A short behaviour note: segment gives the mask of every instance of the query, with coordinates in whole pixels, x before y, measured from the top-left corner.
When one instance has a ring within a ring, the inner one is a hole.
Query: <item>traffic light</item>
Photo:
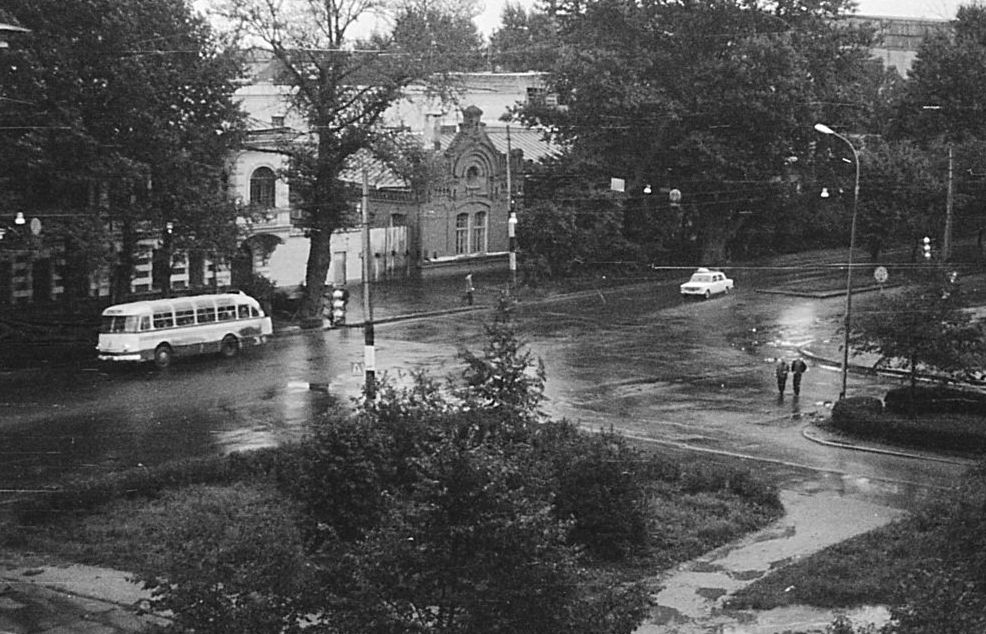
[[[345,323],[346,315],[346,311],[349,295],[348,291],[343,287],[337,287],[332,291],[331,300],[331,320],[333,325],[340,325]]]
[[[932,256],[931,251],[931,241],[930,237],[926,236],[923,239],[923,254],[925,259],[930,260]]]

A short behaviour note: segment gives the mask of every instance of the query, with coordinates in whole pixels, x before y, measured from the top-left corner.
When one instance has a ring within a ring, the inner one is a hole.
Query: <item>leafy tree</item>
[[[925,38],[912,65],[898,113],[899,132],[923,140],[945,136],[956,141],[969,137],[981,139],[986,138],[986,85],[986,6],[971,4],[959,7],[951,32],[938,32]]]
[[[928,277],[892,296],[881,298],[879,305],[870,307],[855,318],[850,335],[851,346],[854,353],[863,352],[879,354],[877,366],[904,368],[909,371],[911,390],[915,387],[919,371],[925,368],[931,368],[946,372],[963,372],[974,367],[981,367],[986,357],[986,333],[964,308],[959,286],[949,279],[940,279],[937,272],[930,272]]]
[[[858,216],[858,241],[868,249],[872,260],[876,261],[884,245],[904,243],[916,244],[918,238],[929,234],[938,235],[931,228],[934,216],[940,216],[940,205],[944,201],[943,182],[930,160],[931,155],[909,141],[884,141],[875,139],[867,141],[860,155],[862,180]],[[842,191],[849,192],[853,185],[844,178]],[[842,197],[848,204],[848,193]]]
[[[581,273],[601,262],[636,261],[638,257],[636,246],[629,241],[624,231],[624,212],[609,191],[600,191],[591,182],[575,184],[575,179],[550,173],[554,170],[570,169],[562,164],[557,164],[530,179],[526,185],[524,213],[518,215],[518,245],[526,283],[534,285],[543,277],[565,276]]]
[[[527,10],[519,4],[508,2],[501,12],[501,27],[493,32],[490,39],[490,56],[495,69],[511,72],[547,71],[552,68],[557,58],[557,52],[560,41],[558,37],[555,22],[547,13],[536,8]]]
[[[959,7],[951,31],[934,34],[923,40],[911,69],[903,96],[898,107],[892,133],[902,137],[913,138],[933,156],[941,166],[935,172],[943,183],[948,178],[945,157],[952,153],[954,157],[953,187],[954,195],[955,234],[967,229],[982,230],[986,225],[979,201],[983,192],[982,172],[983,146],[986,141],[986,126],[983,115],[986,110],[986,90],[983,86],[986,58],[986,7],[974,3]],[[942,195],[939,214],[944,217],[945,200]]]
[[[402,8],[396,19],[393,32],[393,46],[415,59],[427,59],[426,66],[434,72],[467,72],[483,70],[487,64],[484,58],[484,43],[473,21],[473,15],[463,7],[443,7],[425,3],[419,5],[409,4]]]
[[[330,245],[331,233],[352,223],[354,211],[344,184],[338,179],[349,158],[359,151],[371,148],[380,140],[381,117],[411,82],[423,81],[442,94],[446,94],[445,72],[448,66],[440,56],[425,52],[410,19],[411,14],[405,13],[408,37],[398,42],[392,36],[378,35],[368,42],[359,42],[351,35],[357,21],[384,10],[384,4],[359,0],[295,0],[278,4],[260,0],[225,0],[221,11],[247,40],[267,50],[281,67],[278,80],[291,88],[291,105],[307,119],[308,135],[282,148],[291,159],[287,175],[300,208],[307,214],[304,223],[311,244],[307,261],[302,316],[307,319],[320,319],[325,281],[331,261]]]
[[[836,19],[853,7],[848,1],[793,0],[777,3],[744,2],[636,3],[614,0],[550,2],[549,13],[558,23],[562,42],[558,60],[547,81],[565,108],[531,105],[520,113],[526,122],[546,126],[558,141],[570,147],[577,168],[588,175],[624,177],[631,200],[647,186],[679,189],[683,194],[680,210],[658,209],[652,224],[684,228],[671,240],[694,239],[703,262],[723,262],[728,256],[728,248],[751,216],[768,225],[780,206],[795,203],[792,168],[809,169],[810,148],[817,138],[811,127],[818,121],[842,127],[863,119],[867,108],[845,108],[842,104],[860,104],[865,96],[857,87],[866,75],[871,33]]]
[[[232,98],[240,68],[236,57],[225,50],[208,25],[184,0],[142,0],[124,3],[102,0],[63,3],[52,0],[11,0],[3,5],[6,13],[31,30],[33,35],[5,54],[11,56],[0,70],[5,98],[0,156],[12,195],[5,197],[3,214],[22,209],[52,216],[45,224],[47,236],[64,239],[69,265],[70,287],[80,287],[85,273],[104,263],[113,265],[115,295],[125,295],[129,290],[139,237],[170,239],[164,227],[172,222],[170,250],[204,250],[220,261],[236,249],[236,208],[226,201],[222,186],[223,167],[231,149],[239,140],[240,113]]]

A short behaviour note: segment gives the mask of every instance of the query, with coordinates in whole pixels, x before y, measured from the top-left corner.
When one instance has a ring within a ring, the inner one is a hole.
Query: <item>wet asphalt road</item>
[[[800,398],[776,396],[771,366],[776,355],[790,356],[803,347],[836,350],[843,300],[770,295],[753,291],[769,282],[763,272],[737,276],[737,292],[707,301],[681,301],[676,283],[647,283],[584,294],[572,300],[522,304],[517,312],[519,331],[545,363],[548,375],[548,411],[593,428],[607,427],[678,450],[741,459],[783,480],[813,480],[893,506],[905,507],[954,481],[963,468],[956,465],[853,452],[808,442],[800,433],[812,418],[824,416],[839,391],[839,370],[815,366],[808,372]],[[110,469],[152,464],[172,458],[222,453],[302,438],[307,421],[333,401],[355,398],[362,383],[363,334],[357,328],[281,336],[262,350],[250,350],[231,362],[208,358],[179,363],[166,371],[83,371],[57,375],[44,384],[4,390],[0,402],[0,488],[13,491],[49,486]],[[490,315],[481,312],[379,325],[376,330],[377,371],[399,379],[420,368],[440,376],[458,371],[456,352],[462,345],[478,351],[483,343],[482,324]],[[850,375],[849,394],[883,395],[891,380]]]

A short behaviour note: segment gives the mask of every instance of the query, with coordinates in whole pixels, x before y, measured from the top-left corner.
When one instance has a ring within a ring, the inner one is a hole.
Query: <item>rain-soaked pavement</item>
[[[776,356],[790,357],[807,348],[837,357],[837,334],[843,307],[841,297],[818,298],[758,293],[768,275],[758,271],[736,271],[737,292],[708,301],[681,302],[674,282],[646,281],[630,286],[599,288],[566,300],[521,303],[517,311],[519,330],[546,365],[548,410],[592,429],[610,428],[671,450],[742,462],[781,485],[787,515],[768,530],[704,557],[654,581],[657,608],[641,632],[780,632],[783,624],[817,622],[832,615],[809,611],[753,615],[722,611],[722,597],[775,566],[884,523],[954,482],[965,468],[963,464],[849,450],[808,441],[803,433],[813,420],[825,416],[840,387],[838,369],[813,363],[799,398],[777,395],[771,367]],[[278,338],[262,350],[249,351],[231,363],[209,358],[177,364],[166,371],[111,372],[87,371],[48,375],[45,382],[0,386],[0,432],[3,436],[0,487],[10,494],[114,468],[153,463],[177,457],[223,453],[301,438],[310,419],[330,404],[357,396],[362,384],[363,335],[358,329],[335,329]],[[480,349],[485,311],[379,324],[376,330],[377,372],[399,379],[418,369],[442,375],[458,371],[455,355],[461,346]],[[431,307],[422,291],[396,285],[376,318]],[[849,393],[881,396],[893,380],[882,377],[849,375]],[[492,301],[496,290],[491,284],[480,300]],[[454,287],[444,305],[459,305]],[[349,321],[361,319],[356,299]]]

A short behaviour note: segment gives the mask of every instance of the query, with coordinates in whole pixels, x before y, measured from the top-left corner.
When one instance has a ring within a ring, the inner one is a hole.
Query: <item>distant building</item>
[[[948,20],[890,17],[856,15],[848,18],[854,22],[871,26],[876,30],[877,44],[872,49],[873,56],[881,61],[887,67],[896,69],[898,73],[906,77],[917,55],[922,42],[929,36],[942,33],[949,33],[952,29],[952,22]]]
[[[356,206],[360,201],[364,171],[368,180],[373,278],[456,271],[463,268],[506,266],[508,248],[507,225],[510,197],[506,189],[508,144],[515,192],[522,187],[524,171],[534,162],[552,151],[539,132],[513,126],[503,124],[484,124],[483,117],[501,117],[511,108],[535,99],[547,101],[541,73],[464,73],[457,76],[460,92],[458,103],[448,107],[429,97],[423,87],[410,86],[406,98],[393,105],[384,116],[386,126],[401,130],[435,157],[440,168],[434,179],[415,190],[405,178],[363,152],[353,156],[340,178],[351,186],[348,202]],[[230,158],[230,195],[245,204],[266,209],[265,221],[251,225],[238,264],[233,271],[233,285],[250,273],[260,273],[282,288],[303,284],[310,243],[303,228],[304,210],[293,207],[289,185],[280,175],[286,166],[285,144],[306,134],[306,125],[289,108],[290,87],[277,83],[276,65],[263,55],[256,55],[251,66],[252,81],[237,92],[252,128],[243,149]],[[362,245],[359,231],[345,230],[333,234],[331,263],[327,283],[339,283],[362,279]]]

